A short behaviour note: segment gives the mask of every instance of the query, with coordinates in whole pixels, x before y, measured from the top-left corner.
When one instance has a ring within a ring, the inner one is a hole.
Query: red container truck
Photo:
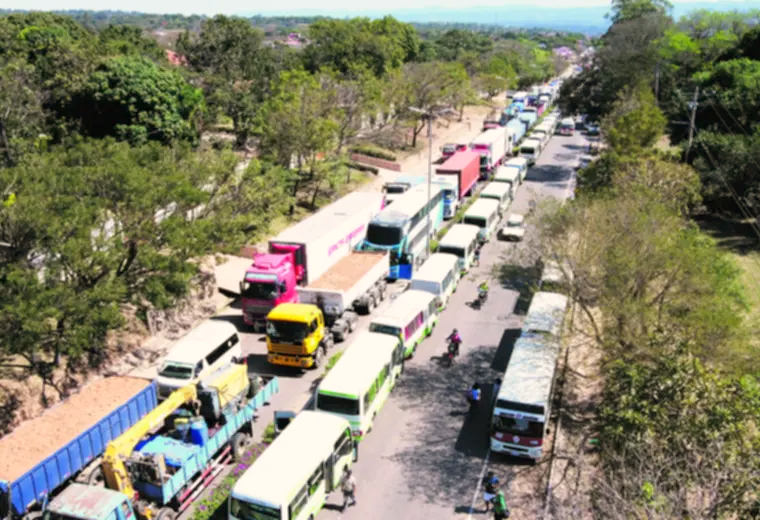
[[[456,154],[444,162],[441,166],[436,169],[436,174],[444,176],[456,176],[458,188],[458,200],[462,200],[465,196],[469,194],[479,179],[480,173],[480,153],[476,151],[463,151]]]

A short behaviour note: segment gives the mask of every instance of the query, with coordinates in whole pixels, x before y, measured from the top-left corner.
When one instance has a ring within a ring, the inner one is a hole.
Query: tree
[[[0,153],[2,157],[0,164],[7,166],[13,166],[24,152],[30,148],[30,144],[44,128],[45,118],[42,93],[38,89],[34,79],[34,71],[32,67],[20,59],[0,58]]]
[[[657,106],[651,89],[646,82],[642,82],[633,88],[620,93],[618,100],[613,106],[611,111],[602,122],[605,139],[613,152],[620,155],[635,154],[653,146],[664,133],[667,121]]]
[[[98,33],[99,43],[103,53],[108,56],[121,55],[132,55],[143,56],[159,63],[164,63],[166,59],[165,51],[160,47],[154,38],[145,37],[142,30],[134,26],[119,25],[121,26],[110,25]]]
[[[87,85],[78,95],[71,108],[71,113],[81,113],[81,129],[85,134],[96,137],[114,136],[137,143],[152,140],[167,142],[175,140],[196,140],[198,135],[196,126],[205,108],[202,91],[191,86],[175,71],[159,66],[146,58],[136,57],[116,57],[105,61],[91,77]]]
[[[620,23],[651,15],[666,15],[673,7],[671,3],[667,0],[612,0],[611,12],[609,17],[614,24]]]

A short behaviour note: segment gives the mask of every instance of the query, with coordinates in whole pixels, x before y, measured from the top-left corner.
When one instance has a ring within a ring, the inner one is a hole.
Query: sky
[[[296,14],[300,10],[313,11],[317,9],[327,14],[331,11],[350,12],[361,12],[360,4],[353,0],[282,0],[273,4],[263,5],[255,5],[259,2],[246,3],[235,0],[215,0],[211,2],[207,0],[132,0],[128,2],[121,0],[1,0],[0,7],[7,9],[36,10],[112,10],[135,11],[149,13],[177,13],[186,15],[195,14],[206,15],[243,13],[280,14]],[[512,5],[543,7],[560,7],[564,8],[579,7],[610,6],[609,0],[477,0],[469,2],[461,0],[385,0],[379,5],[390,13],[396,10],[428,8],[426,7],[449,9],[496,6],[501,7]],[[378,4],[364,4],[369,10],[378,10]],[[690,0],[670,0],[675,4],[688,2]],[[716,7],[720,1],[716,0]],[[711,0],[698,0],[702,2]]]

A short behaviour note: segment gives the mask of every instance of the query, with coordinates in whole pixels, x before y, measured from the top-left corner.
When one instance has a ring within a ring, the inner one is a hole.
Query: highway
[[[519,334],[522,316],[530,302],[520,298],[520,289],[528,286],[524,273],[511,273],[501,281],[492,271],[509,248],[520,248],[521,244],[498,242],[495,238],[481,250],[481,267],[472,270],[460,284],[432,336],[421,345],[415,358],[407,361],[405,373],[378,417],[373,430],[360,446],[356,475],[358,483],[358,505],[342,513],[335,506],[343,499],[335,492],[318,518],[379,519],[460,518],[469,514],[487,453],[486,413],[466,422],[464,392],[473,382],[490,383],[505,370],[512,344]],[[240,303],[237,301],[214,319],[228,320],[241,330],[243,352],[248,358],[249,371],[279,376],[280,392],[257,418],[258,438],[277,410],[299,411],[308,407],[324,369],[303,371],[269,365],[266,360],[266,345],[263,335],[249,332],[242,323]],[[548,197],[564,198],[571,192],[574,180],[572,166],[576,163],[585,139],[578,133],[573,137],[554,136],[520,188],[510,211],[526,214],[530,199]],[[445,338],[455,326],[464,338],[460,356],[451,368],[441,368],[439,358],[446,348]],[[477,294],[476,287],[483,278],[488,278],[491,289],[487,303],[481,310],[474,310],[470,304]],[[397,282],[389,286],[391,293],[404,291],[407,282]],[[329,355],[349,346],[356,332],[346,342],[336,345]],[[497,470],[501,476],[509,473],[509,467],[499,461]],[[367,327],[371,317],[361,317],[357,331]],[[390,303],[388,298],[373,314],[378,315]],[[484,400],[490,399],[491,388],[485,387]],[[531,232],[529,219],[526,243]],[[477,506],[483,507],[478,497]]]

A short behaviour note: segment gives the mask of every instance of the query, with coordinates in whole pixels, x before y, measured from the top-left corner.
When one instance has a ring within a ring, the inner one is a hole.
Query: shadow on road
[[[513,312],[516,315],[524,315],[527,311],[533,296],[536,291],[540,273],[534,262],[532,262],[528,265],[514,265],[518,262],[512,263],[504,262],[495,267],[495,276],[503,288],[515,291],[519,293]],[[524,260],[518,256],[512,259],[518,261]],[[526,258],[525,261],[529,262],[532,258]]]
[[[234,314],[236,315],[216,315],[211,317],[210,320],[220,321],[224,321],[230,323],[236,327],[239,332],[248,332],[248,326],[244,323],[242,315]]]
[[[530,169],[526,177],[526,181],[543,183],[552,182],[561,182],[566,181],[572,176],[572,171],[568,166],[550,165],[537,165]]]
[[[510,328],[504,330],[490,367],[499,374],[503,374],[509,363],[515,342],[520,336],[521,332],[521,328]]]
[[[564,144],[563,147],[574,151],[583,151],[587,150],[587,146],[576,144]]]

